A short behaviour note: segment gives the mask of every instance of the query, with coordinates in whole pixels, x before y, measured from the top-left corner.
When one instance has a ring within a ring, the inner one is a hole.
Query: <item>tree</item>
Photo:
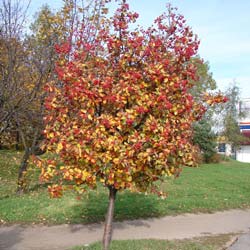
[[[25,175],[27,171],[28,163],[31,154],[38,153],[38,148],[42,138],[43,124],[43,111],[44,93],[42,89],[47,81],[51,80],[51,76],[54,66],[54,57],[52,51],[54,51],[53,39],[46,34],[46,38],[41,37],[40,30],[35,33],[34,24],[31,36],[25,35],[24,28],[24,24],[26,20],[26,15],[29,5],[23,5],[21,1],[3,0],[1,7],[1,38],[2,44],[0,52],[1,54],[1,69],[2,73],[0,78],[1,92],[0,97],[1,101],[0,114],[0,136],[6,140],[8,139],[16,141],[16,145],[21,144],[24,149],[24,154],[18,172],[17,193],[22,194],[26,187],[26,180]],[[40,29],[48,23],[48,22],[40,22]],[[42,10],[40,17],[47,11]],[[16,134],[16,138],[13,138],[13,134]],[[57,39],[54,44],[59,41]],[[39,18],[37,22],[39,25]]]
[[[37,16],[34,22],[31,26],[30,35],[27,35],[23,43],[23,46],[26,52],[26,56],[27,60],[23,62],[23,65],[29,73],[25,73],[30,77],[25,79],[25,83],[28,87],[25,96],[23,96],[24,101],[22,104],[17,116],[13,117],[17,126],[17,130],[20,135],[21,141],[24,148],[24,155],[19,169],[18,178],[18,184],[17,193],[22,194],[26,189],[26,176],[29,158],[33,154],[40,154],[45,151],[40,150],[40,144],[43,139],[42,131],[44,130],[44,124],[43,120],[44,112],[44,99],[46,95],[44,91],[45,84],[49,81],[55,81],[54,67],[57,56],[54,48],[55,44],[65,41],[65,36],[70,37],[72,28],[75,24],[75,14],[73,10],[75,6],[72,0],[65,0],[63,8],[56,13],[53,13],[46,4],[36,15]],[[23,88],[24,84],[20,87]]]
[[[248,139],[242,135],[238,122],[239,122],[240,118],[243,118],[245,114],[241,112],[240,112],[239,108],[240,102],[240,93],[239,88],[235,82],[234,82],[226,89],[225,94],[228,98],[228,102],[223,105],[222,106],[218,113],[219,116],[222,117],[222,130],[221,134],[226,137],[228,141],[232,144],[232,148],[235,149],[244,142]]]
[[[26,175],[29,157],[33,154],[43,153],[39,148],[40,143],[43,138],[42,133],[44,129],[43,116],[45,92],[43,90],[45,83],[54,79],[54,67],[57,56],[54,48],[55,44],[64,42],[65,37],[70,37],[72,30],[77,23],[75,10],[77,1],[65,0],[63,8],[56,13],[52,13],[48,6],[44,6],[38,14],[34,22],[28,35],[24,31],[24,25],[29,4],[23,6],[22,1],[3,0],[1,4],[0,15],[1,16],[0,27],[1,32],[0,41],[1,45],[0,50],[0,67],[1,71],[0,82],[1,91],[0,96],[0,139],[3,144],[7,142],[15,143],[24,149],[24,153],[18,173],[17,188],[17,193],[20,194],[24,192],[26,188]]]
[[[9,127],[15,127],[15,123],[11,120],[23,101],[24,97],[22,92],[23,80],[24,79],[23,72],[23,60],[26,55],[22,45],[23,28],[26,17],[27,8],[21,5],[20,1],[14,2],[10,0],[2,0],[0,7],[0,68],[1,72],[0,77],[0,86],[1,90],[0,95],[0,135]]]
[[[193,86],[191,90],[193,96],[197,98],[200,98],[204,92],[209,92],[214,90],[217,88],[216,83],[216,82],[213,78],[213,76],[211,72],[210,71],[209,63],[208,62],[204,62],[199,56],[194,56],[196,57],[192,58],[192,61],[195,66],[197,70],[196,75],[197,73],[197,77],[193,82]]]
[[[53,28],[53,22],[55,22],[55,15],[51,12],[47,6],[44,6],[38,14],[36,19],[31,26],[30,34],[25,36],[23,43],[23,46],[26,52],[26,59],[23,63],[28,72],[29,79],[25,79],[28,90],[25,97],[26,102],[23,103],[22,108],[18,113],[18,121],[15,116],[17,126],[17,130],[20,135],[22,146],[24,149],[24,153],[19,170],[18,177],[18,182],[17,193],[22,194],[27,189],[26,182],[27,184],[26,176],[29,159],[32,154],[40,154],[44,152],[39,149],[39,146],[43,138],[42,133],[44,126],[43,120],[44,112],[43,102],[44,103],[45,94],[43,90],[45,83],[52,80],[54,76],[54,63],[56,58],[56,54],[54,51],[54,46],[59,40],[59,34]]]
[[[193,143],[199,146],[203,155],[203,158],[205,162],[209,163],[214,155],[215,155],[216,151],[216,147],[217,145],[215,141],[216,137],[215,133],[213,132],[210,124],[209,121],[205,115],[203,118],[203,119],[198,122],[197,121],[194,125],[194,134]]]
[[[42,170],[41,179],[45,181],[55,181],[57,184],[48,187],[52,197],[62,196],[63,185],[67,183],[80,192],[84,191],[86,187],[95,188],[98,181],[109,189],[109,202],[103,239],[103,249],[107,250],[111,239],[113,215],[116,195],[119,190],[131,189],[143,192],[149,191],[163,195],[157,188],[156,181],[163,180],[164,176],[171,175],[179,176],[182,166],[194,166],[193,155],[195,148],[191,143],[193,122],[200,119],[204,111],[203,103],[195,101],[189,90],[194,86],[190,81],[196,79],[196,71],[191,58],[196,54],[199,42],[189,27],[185,23],[183,16],[176,14],[170,6],[167,14],[163,14],[155,20],[155,25],[145,30],[141,28],[132,29],[129,25],[137,20],[138,14],[130,11],[127,2],[123,0],[112,18],[106,15],[107,9],[103,6],[99,25],[88,20],[84,19],[75,31],[73,40],[56,46],[59,59],[56,66],[56,72],[59,82],[52,82],[48,84],[46,90],[48,94],[45,104],[47,113],[45,117],[46,128],[44,132],[47,150],[59,155],[59,159],[36,160]],[[212,100],[207,94],[207,102],[220,102],[223,98],[219,96]]]
[[[198,145],[203,155],[203,160],[208,163],[212,158],[216,152],[215,134],[212,130],[213,124],[213,120],[212,118],[216,110],[212,107],[208,107],[205,114],[201,120],[193,124],[194,134],[193,143]],[[197,102],[201,98],[204,92],[212,92],[217,88],[215,80],[213,78],[212,74],[209,70],[209,63],[204,61],[199,57],[194,57],[192,62],[196,65],[197,71],[197,78],[194,82],[191,92]]]
[[[42,119],[41,115],[34,116],[34,101],[37,96],[36,91],[38,90],[40,82],[33,82],[31,73],[32,71],[28,58],[30,58],[30,53],[25,45],[24,36],[24,24],[26,20],[26,15],[29,4],[25,5],[22,5],[21,1],[2,0],[0,8],[0,14],[1,18],[0,25],[0,39],[1,45],[0,50],[1,58],[0,67],[1,69],[0,84],[1,91],[0,96],[0,137],[6,139],[15,139],[17,146],[21,141],[25,149],[25,152],[19,171],[18,183],[22,183],[22,177],[26,167],[28,158],[29,145],[36,145],[36,137],[38,133],[37,129],[33,130],[33,127],[37,128],[36,125],[38,116]],[[14,133],[17,138],[12,138]]]

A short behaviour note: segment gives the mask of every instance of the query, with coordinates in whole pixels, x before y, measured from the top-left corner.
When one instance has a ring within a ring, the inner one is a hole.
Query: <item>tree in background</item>
[[[201,118],[205,110],[204,102],[201,98],[196,102],[190,92],[193,86],[192,81],[196,79],[196,71],[192,58],[196,54],[199,42],[189,27],[185,23],[183,16],[176,14],[173,8],[169,7],[166,14],[159,16],[155,21],[155,25],[145,30],[141,28],[132,29],[130,24],[136,22],[138,14],[130,11],[127,2],[124,0],[119,2],[119,7],[112,18],[107,16],[107,9],[104,4],[101,9],[99,22],[92,22],[93,19],[83,19],[75,31],[73,39],[56,46],[59,59],[56,66],[57,82],[51,81],[46,88],[48,95],[46,102],[45,132],[47,150],[59,155],[59,159],[37,160],[37,164],[42,168],[41,179],[45,181],[53,181],[58,183],[48,187],[52,197],[62,196],[63,186],[68,184],[80,192],[86,191],[86,187],[95,188],[97,182],[101,182],[109,191],[109,204],[106,219],[103,241],[103,249],[107,250],[111,239],[112,225],[116,195],[119,190],[129,189],[144,192],[152,192],[163,195],[154,183],[158,181],[163,181],[165,176],[173,175],[179,176],[182,166],[194,166],[193,154],[197,151],[192,144],[192,124]],[[219,95],[213,98],[206,94],[205,99],[210,104],[223,101],[223,97]]]
[[[201,120],[194,123],[193,127],[194,131],[194,135],[193,142],[194,144],[198,145],[202,153],[203,159],[206,162],[210,162],[216,152],[217,145],[215,140],[216,138],[215,134],[212,129],[214,124],[212,118],[215,112],[215,110],[213,106],[208,107],[204,116]],[[197,70],[197,79],[193,82],[193,86],[191,92],[197,102],[201,99],[204,92],[209,92],[213,91],[217,88],[215,80],[213,78],[212,74],[209,70],[209,66],[208,62],[205,62],[198,57],[193,58],[193,62],[196,66]]]
[[[216,146],[217,148],[216,140],[216,136],[214,132],[213,133],[212,128],[209,121],[205,115],[203,119],[198,122],[195,123],[193,127],[194,128],[194,132],[193,143],[199,146],[200,149],[202,153],[203,159],[201,160],[203,160],[207,163],[211,162],[211,161],[213,157],[216,153]]]
[[[195,66],[197,70],[197,77],[194,81],[193,79],[193,86],[191,90],[192,95],[197,99],[202,98],[203,93],[206,92],[210,92],[216,90],[217,87],[216,82],[213,78],[213,76],[211,72],[210,71],[209,63],[208,62],[204,62],[199,56],[195,56],[197,57],[192,58],[193,63]]]
[[[5,140],[11,140],[24,149],[24,154],[20,166],[18,174],[18,184],[17,193],[22,193],[26,187],[25,174],[27,170],[28,162],[30,155],[36,153],[42,137],[43,125],[43,109],[44,95],[43,88],[45,83],[49,80],[54,67],[53,55],[50,53],[53,47],[53,41],[46,42],[44,38],[39,37],[39,32],[26,36],[24,30],[24,24],[26,20],[26,16],[28,5],[23,5],[22,1],[3,0],[1,4],[1,23],[1,39],[2,43],[1,50],[1,70],[2,72],[0,81],[1,89],[1,113],[0,117],[1,121],[0,134]],[[46,22],[40,22],[40,26],[44,26]],[[43,44],[42,50],[38,43]],[[17,138],[12,138],[14,133]],[[54,44],[59,41],[57,39]]]
[[[25,44],[24,33],[24,24],[26,20],[26,15],[29,4],[25,5],[20,1],[2,0],[0,7],[0,39],[1,43],[0,52],[0,65],[1,69],[0,84],[1,91],[0,96],[0,133],[1,139],[8,140],[8,139],[13,140],[17,146],[20,142],[24,146],[25,151],[20,168],[21,170],[27,161],[27,153],[30,145],[36,144],[32,135],[37,135],[38,131],[32,129],[36,126],[37,115],[41,114],[32,111],[35,109],[34,100],[36,103],[36,95],[39,83],[32,81],[32,68],[29,61],[30,53]],[[24,171],[19,171],[19,178],[21,173],[25,172]],[[41,115],[39,119],[43,119]]]
[[[247,138],[243,136],[240,130],[239,124],[239,120],[244,117],[245,114],[241,112],[239,108],[240,102],[240,92],[239,88],[235,82],[234,82],[227,88],[225,92],[225,96],[227,96],[228,100],[228,101],[219,108],[218,115],[221,117],[222,127],[221,135],[225,136],[227,138],[228,142],[232,144],[233,150],[234,150],[240,145],[248,140]]]
[[[19,120],[17,129],[21,138],[20,142],[24,150],[24,155],[19,169],[18,178],[18,187],[17,192],[20,194],[25,191],[27,182],[26,177],[29,159],[32,154],[39,154],[44,153],[38,148],[43,138],[42,133],[44,129],[43,117],[44,115],[44,102],[45,94],[43,89],[46,83],[54,78],[54,65],[56,57],[56,53],[54,51],[54,45],[60,40],[60,33],[55,30],[53,24],[57,21],[57,25],[61,25],[59,21],[46,5],[44,6],[37,15],[36,19],[32,25],[29,35],[26,35],[23,44],[27,55],[25,65],[28,70],[27,74],[29,77],[27,80],[29,91],[26,100],[28,101],[22,106],[22,110],[18,112]]]
[[[16,123],[13,118],[19,110],[23,103],[26,95],[23,90],[26,81],[25,76],[25,61],[26,54],[23,45],[23,30],[28,6],[23,6],[20,1],[3,0],[0,5],[0,73],[0,90],[1,88],[0,97],[0,136],[4,132],[11,133],[16,127]]]
[[[0,85],[1,89],[0,96],[0,142],[3,144],[9,143],[19,145],[24,149],[24,154],[19,168],[17,193],[22,194],[26,187],[26,180],[25,175],[27,171],[28,163],[31,154],[43,153],[39,149],[39,145],[43,138],[42,133],[44,129],[43,117],[45,92],[44,91],[45,83],[54,79],[54,67],[57,56],[54,46],[58,43],[63,43],[71,34],[77,24],[77,15],[86,16],[89,8],[97,8],[98,1],[89,1],[89,4],[84,11],[77,11],[76,1],[69,0],[65,0],[63,8],[54,14],[46,5],[41,9],[32,25],[29,33],[25,34],[25,27],[26,15],[29,4],[25,5],[23,1],[3,0],[0,7],[0,41],[1,45],[0,50]]]

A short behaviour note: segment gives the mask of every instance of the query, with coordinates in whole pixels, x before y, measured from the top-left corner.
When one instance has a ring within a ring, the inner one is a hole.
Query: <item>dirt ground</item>
[[[145,220],[138,220],[118,222],[114,222],[114,228],[113,239],[169,239],[167,240],[190,238],[209,235],[214,235],[232,233],[248,233],[250,228],[250,209],[248,210],[232,210],[210,214],[187,214],[176,216],[170,216],[159,218],[153,218]],[[34,225],[24,226],[22,225],[0,226],[0,250],[65,250],[77,245],[82,245],[91,243],[102,239],[103,223],[99,224],[79,225],[58,225],[54,226]],[[244,241],[246,237],[250,240],[250,235],[246,234],[247,236],[242,236]],[[242,249],[238,248],[230,248],[234,250]]]

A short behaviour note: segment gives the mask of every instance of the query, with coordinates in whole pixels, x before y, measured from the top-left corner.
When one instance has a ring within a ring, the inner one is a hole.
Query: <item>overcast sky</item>
[[[184,15],[187,22],[198,36],[201,42],[199,53],[204,60],[209,62],[210,66],[210,70],[213,74],[219,88],[223,90],[227,86],[235,80],[240,88],[242,97],[250,97],[250,0],[173,0],[169,1],[161,0],[129,0],[130,7],[140,14],[139,22],[145,26],[149,26],[157,16],[165,10],[166,3],[170,2],[173,6],[178,8],[178,12]],[[32,0],[30,11],[33,13],[38,10],[44,3],[48,3],[51,7],[56,9],[62,4],[62,0],[53,0],[49,1],[43,0]]]

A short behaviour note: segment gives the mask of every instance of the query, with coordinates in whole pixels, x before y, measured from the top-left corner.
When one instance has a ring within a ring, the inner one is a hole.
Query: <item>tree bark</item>
[[[17,152],[20,148],[19,147],[20,139],[19,132],[17,129],[16,134],[16,140],[15,149]]]
[[[25,174],[27,170],[29,157],[30,157],[31,153],[30,148],[26,149],[22,159],[22,161],[19,169],[18,178],[17,184],[18,184],[17,188],[17,192],[15,192],[19,195],[23,194],[25,191],[26,185],[25,181],[26,182]]]
[[[105,225],[103,237],[103,250],[109,250],[109,246],[111,241],[112,235],[112,228],[114,212],[115,202],[117,189],[116,189],[112,186],[110,186],[109,189],[109,201],[108,212],[107,210]]]
[[[28,145],[27,138],[23,132],[21,128],[17,131],[19,131],[19,134],[22,140],[22,143],[25,149],[25,150],[19,169],[17,185],[17,189],[16,194],[20,195],[24,193],[26,191],[27,187],[27,182],[26,175],[25,177],[28,167],[28,161],[31,155],[35,153],[35,151],[38,151],[38,139],[39,133],[38,128],[36,128],[34,133],[33,138],[32,145]]]

